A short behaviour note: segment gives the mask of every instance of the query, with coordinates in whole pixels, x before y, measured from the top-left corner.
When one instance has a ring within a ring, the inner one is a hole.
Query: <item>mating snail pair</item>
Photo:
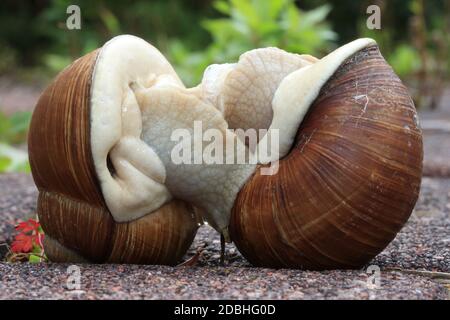
[[[192,243],[200,221],[206,220],[229,241],[233,241],[244,257],[257,266],[315,269],[354,268],[361,267],[387,246],[410,216],[418,196],[421,180],[423,151],[421,134],[414,105],[406,89],[381,55],[375,42],[370,39],[360,39],[343,46],[320,60],[310,56],[292,54],[275,48],[257,49],[243,54],[237,63],[211,66],[206,70],[201,85],[186,89],[169,63],[159,51],[140,38],[124,35],[112,39],[101,48],[77,60],[63,71],[43,93],[34,112],[29,133],[29,154],[32,173],[39,192],[37,211],[46,236],[44,246],[50,260],[125,263],[176,264]],[[170,157],[178,142],[171,139],[173,131],[181,128],[193,133],[196,120],[203,124],[202,130],[214,129],[222,133],[223,141],[216,141],[226,157],[237,157],[225,150],[225,140],[232,141],[249,157],[256,153],[232,129],[267,129],[267,133],[260,137],[256,149],[264,148],[266,141],[278,133],[279,150],[259,159],[257,163],[177,163]],[[267,175],[261,171],[277,161],[277,174]]]

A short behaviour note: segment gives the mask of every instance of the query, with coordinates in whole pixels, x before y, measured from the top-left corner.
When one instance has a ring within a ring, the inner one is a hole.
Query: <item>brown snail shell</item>
[[[51,261],[61,262],[82,261],[123,263],[174,264],[178,262],[187,250],[194,238],[197,226],[192,207],[184,202],[175,199],[143,217],[133,221],[120,223],[115,222],[105,204],[94,167],[90,142],[90,97],[92,77],[99,49],[80,58],[60,73],[53,83],[42,94],[33,114],[29,134],[29,156],[33,177],[39,190],[37,213],[47,238],[44,243],[45,252]]]
[[[258,169],[241,190],[235,202],[231,217],[230,230],[231,237],[242,254],[254,265],[268,267],[290,267],[310,269],[357,268],[364,265],[385,248],[408,219],[418,198],[421,180],[423,151],[421,131],[418,125],[415,107],[405,87],[381,55],[377,46],[371,46],[358,52],[345,61],[323,87],[297,132],[296,141],[289,154],[280,161],[278,174],[271,176],[263,176]]]

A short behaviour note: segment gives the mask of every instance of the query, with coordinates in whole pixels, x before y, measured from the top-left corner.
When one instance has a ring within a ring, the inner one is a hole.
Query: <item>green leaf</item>
[[[8,145],[0,142],[0,159],[4,159],[0,161],[0,172],[29,172],[28,156],[27,152],[17,148]]]
[[[32,263],[39,263],[41,262],[41,258],[38,256],[31,254],[29,256],[29,262]]]
[[[99,11],[99,15],[102,21],[111,35],[116,35],[120,33],[120,24],[116,16],[107,8],[102,6]]]
[[[251,2],[248,0],[231,0],[231,3],[233,8],[232,12],[232,16],[238,20],[245,21],[247,25],[248,25],[252,28],[256,29],[259,23],[259,18],[254,7],[253,7]]]
[[[11,124],[9,119],[4,113],[0,111],[0,141],[7,142],[9,142],[10,133],[11,129]]]
[[[12,115],[10,119],[11,127],[11,131],[14,135],[15,134],[25,133],[28,129],[30,122],[32,113],[28,111],[23,111],[25,112],[17,112]]]
[[[48,54],[44,56],[44,62],[47,67],[54,72],[59,72],[71,63],[71,61],[70,57],[56,54]]]
[[[216,1],[213,3],[213,7],[218,11],[221,13],[228,15],[231,13],[231,9],[229,3],[228,3],[225,1]]]
[[[323,22],[331,10],[331,6],[329,5],[324,5],[311,10],[312,11],[303,12],[302,17],[302,23],[306,26],[310,26]]]
[[[299,27],[300,23],[300,17],[299,10],[294,6],[289,6],[284,15],[285,16],[284,21],[283,21],[286,28],[286,29],[295,30]]]
[[[405,77],[411,74],[416,71],[420,68],[420,58],[418,53],[415,48],[409,45],[404,44],[398,46],[390,56],[389,55],[388,61],[392,66],[396,73],[401,77]]]
[[[28,161],[25,161],[17,165],[14,169],[15,172],[26,173],[31,173],[31,169],[30,165]]]
[[[9,158],[5,156],[0,156],[0,173],[5,172],[7,172],[8,168],[11,166],[12,162],[13,161]]]
[[[292,3],[292,0],[277,0],[267,1],[263,0],[262,2],[268,3],[269,4],[268,11],[272,18],[273,19],[279,16],[282,12],[282,10]]]

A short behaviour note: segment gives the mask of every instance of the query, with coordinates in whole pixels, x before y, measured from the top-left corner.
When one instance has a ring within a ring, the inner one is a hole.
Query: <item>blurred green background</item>
[[[210,0],[122,1],[104,0],[96,1],[80,0],[37,0],[33,1],[1,0],[0,5],[0,172],[17,171],[29,171],[24,143],[31,112],[39,93],[56,74],[76,58],[99,47],[113,36],[125,33],[137,35],[152,43],[166,55],[187,86],[194,86],[200,81],[203,71],[209,64],[236,61],[242,52],[259,47],[276,46],[291,52],[306,53],[321,57],[338,46],[360,37],[371,37],[377,40],[385,57],[410,89],[417,107],[434,109],[449,79],[450,67],[449,43],[450,39],[450,0],[371,0],[365,1],[343,0]],[[366,25],[367,18],[366,9],[371,3],[381,7],[381,30],[369,30]],[[77,4],[81,10],[81,30],[70,30],[66,28],[67,6]]]

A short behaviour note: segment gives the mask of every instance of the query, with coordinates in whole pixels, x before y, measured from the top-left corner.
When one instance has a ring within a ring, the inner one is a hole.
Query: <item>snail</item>
[[[256,266],[314,269],[355,268],[362,266],[387,246],[410,216],[420,189],[423,150],[421,133],[414,105],[405,87],[382,57],[375,42],[370,39],[359,39],[341,47],[321,59],[306,55],[292,54],[276,48],[255,49],[242,54],[236,63],[212,65],[205,70],[202,81],[197,87],[186,88],[165,58],[158,50],[140,38],[124,35],[112,39],[100,49],[79,59],[61,73],[40,98],[32,119],[29,135],[30,162],[34,179],[39,189],[38,213],[46,235],[46,251],[55,262],[79,259],[102,262],[163,263],[173,264],[179,260],[192,242],[200,219],[206,221],[219,232],[227,243],[233,241],[243,256]]]
[[[111,41],[99,49],[80,58],[64,69],[41,95],[32,116],[28,139],[29,157],[32,174],[39,191],[37,213],[45,233],[44,250],[49,260],[59,262],[94,262],[158,264],[177,264],[193,241],[198,225],[198,220],[191,205],[171,197],[164,183],[166,171],[159,158],[152,149],[140,140],[139,111],[130,94],[129,82],[148,74],[176,74],[165,58],[154,48],[143,41],[133,37],[119,37],[118,41]]]
[[[232,211],[230,226],[232,239],[243,255],[255,265],[270,267],[291,267],[317,270],[343,268],[360,268],[366,264],[389,244],[409,218],[419,195],[422,172],[423,147],[421,131],[413,102],[405,87],[381,55],[375,41],[368,39],[360,39],[336,50],[307,69],[296,71],[284,78],[273,98],[274,116],[270,128],[280,128],[280,155],[278,175],[264,176],[258,170],[239,192]]]

